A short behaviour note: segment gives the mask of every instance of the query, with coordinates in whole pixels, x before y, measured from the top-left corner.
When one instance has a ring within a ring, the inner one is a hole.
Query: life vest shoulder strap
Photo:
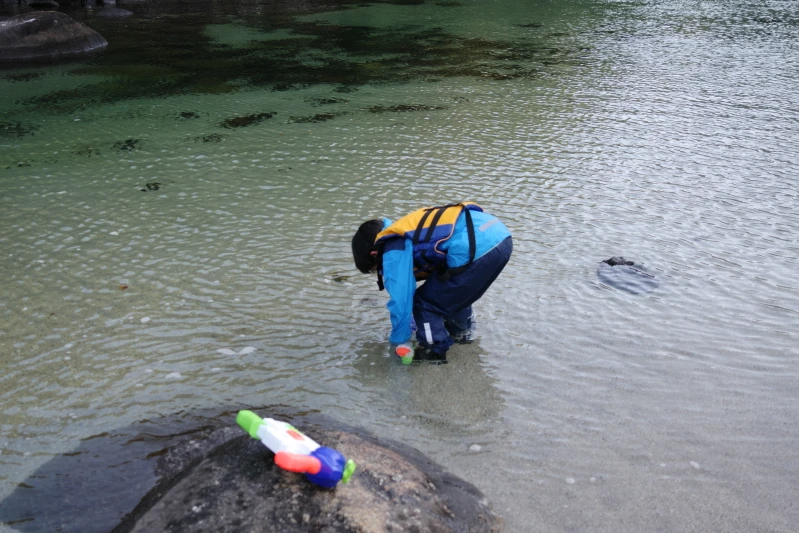
[[[377,257],[377,282],[379,290],[384,290],[384,286],[382,274],[383,263],[382,258],[386,241],[400,237],[411,238],[414,247],[423,242],[431,242],[434,238],[436,229],[442,221],[450,226],[449,234],[435,240],[439,242],[449,239],[454,232],[455,224],[462,211],[465,213],[467,230],[469,242],[469,261],[464,265],[451,269],[447,268],[445,261],[439,271],[439,279],[445,280],[466,270],[474,260],[476,249],[476,243],[474,227],[470,210],[483,211],[478,204],[471,202],[462,202],[420,209],[401,218],[379,233],[376,238],[375,245],[378,252]]]
[[[470,209],[464,209],[469,245],[469,259],[467,263],[458,267],[450,268],[446,268],[446,263],[444,263],[445,267],[438,275],[439,280],[446,281],[450,279],[453,275],[457,275],[465,271],[474,262],[476,251],[476,238],[473,220],[471,216]]]
[[[424,242],[430,242],[434,240],[445,240],[451,236],[451,232],[460,213],[464,210],[483,210],[478,204],[471,202],[463,202],[419,209],[399,219],[381,231],[376,237],[375,242],[398,237],[403,237],[412,239],[414,245]],[[450,235],[437,234],[436,230],[439,226],[450,227]]]

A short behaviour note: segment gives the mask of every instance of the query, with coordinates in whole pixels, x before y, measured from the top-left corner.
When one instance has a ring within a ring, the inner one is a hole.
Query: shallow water
[[[256,3],[199,5],[197,14],[172,14],[169,4],[124,6],[137,16],[122,23],[79,14],[112,43],[96,60],[49,67],[0,71],[0,283],[0,362],[0,498],[9,494],[41,464],[76,447],[81,439],[162,414],[218,407],[282,404],[315,411],[412,445],[481,489],[505,518],[508,531],[794,531],[799,519],[799,434],[797,185],[799,142],[799,14],[791,1],[492,2],[463,1],[410,5],[375,4],[293,18]],[[454,348],[447,366],[406,368],[387,357],[385,296],[351,266],[349,239],[360,221],[459,199],[474,200],[504,220],[514,235],[514,258],[476,308],[479,341]],[[640,264],[660,282],[652,291],[632,294],[597,279],[599,261],[621,255]]]

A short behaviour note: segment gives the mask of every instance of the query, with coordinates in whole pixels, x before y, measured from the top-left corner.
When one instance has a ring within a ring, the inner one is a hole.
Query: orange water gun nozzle
[[[296,473],[315,474],[319,473],[321,469],[321,462],[315,457],[307,455],[296,454],[284,451],[280,451],[275,454],[275,464],[282,469]]]

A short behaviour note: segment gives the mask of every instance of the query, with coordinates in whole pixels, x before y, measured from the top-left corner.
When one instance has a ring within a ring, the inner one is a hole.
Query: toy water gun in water
[[[400,344],[395,347],[395,353],[399,356],[402,363],[403,364],[407,365],[412,363],[414,357],[415,347],[414,338],[417,330],[417,326],[413,317],[410,318],[411,340],[405,343]]]
[[[275,454],[275,464],[285,470],[298,473],[304,473],[309,481],[326,488],[334,488],[338,482],[347,483],[356,469],[354,461],[348,460],[338,451],[320,445],[287,423],[269,418],[263,419],[250,410],[242,410],[237,414],[236,423],[252,437],[258,439]]]

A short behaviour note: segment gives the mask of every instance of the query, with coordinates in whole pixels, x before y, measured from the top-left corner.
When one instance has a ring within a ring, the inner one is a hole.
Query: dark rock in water
[[[133,15],[133,12],[123,9],[115,7],[109,5],[105,7],[101,10],[94,15],[102,18],[125,18]]]
[[[220,126],[227,128],[235,128],[244,127],[259,123],[265,120],[273,118],[276,113],[272,112],[262,113],[249,115],[228,119],[222,122]]]
[[[37,61],[81,57],[105,48],[109,44],[102,36],[84,24],[76,21],[63,13],[52,11],[42,11],[17,15],[0,21],[0,63],[9,63],[18,64]]]
[[[599,280],[603,285],[633,294],[637,294],[650,292],[659,287],[660,283],[658,279],[652,274],[650,274],[642,264],[637,264],[620,256],[614,256],[609,259],[601,261],[597,269],[597,276]]]
[[[274,465],[274,455],[259,442],[242,433],[238,426],[221,429],[171,450],[162,459],[160,467],[165,473],[162,481],[113,533],[167,531],[215,532],[234,531],[287,533],[300,532],[388,532],[392,531],[445,532],[500,532],[503,523],[491,510],[484,498],[474,486],[449,474],[414,450],[394,451],[376,439],[343,431],[316,427],[302,427],[309,436],[355,460],[359,467],[348,484],[340,484],[333,490],[323,489],[310,483],[301,475],[283,471]]]
[[[378,439],[315,414],[291,414],[281,407],[255,408],[256,413],[287,421],[323,445],[333,447],[359,464],[349,484],[325,490],[307,481],[303,475],[282,471],[274,465],[273,454],[233,423],[237,412],[186,413],[141,422],[84,439],[77,449],[54,457],[25,479],[12,494],[0,502],[0,522],[20,532],[100,533],[137,531],[216,532],[371,532],[394,531],[445,532],[501,532],[502,523],[476,487],[446,472],[417,451],[400,444]]]
[[[139,148],[140,139],[128,139],[124,141],[119,141],[114,143],[113,146],[115,149],[123,151],[133,151]]]
[[[611,266],[626,265],[630,265],[631,266],[635,264],[633,261],[628,261],[623,257],[619,256],[615,256],[603,261],[602,262],[607,264]]]

